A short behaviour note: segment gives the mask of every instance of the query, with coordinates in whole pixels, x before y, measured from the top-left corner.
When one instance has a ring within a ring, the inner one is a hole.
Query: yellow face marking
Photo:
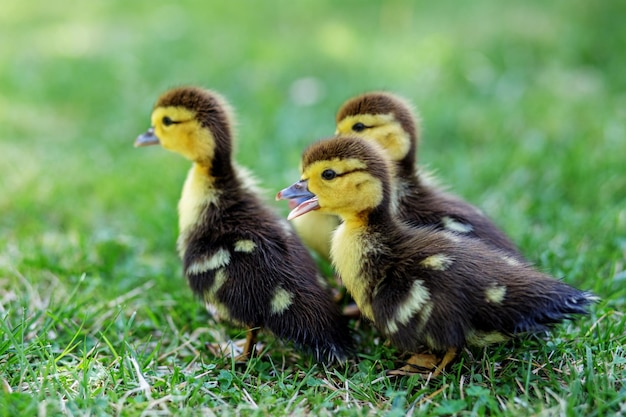
[[[176,152],[193,161],[208,164],[212,159],[214,155],[215,141],[211,133],[208,129],[202,127],[199,121],[195,119],[196,113],[183,107],[167,106],[169,107],[157,107],[153,112],[151,117],[152,125],[155,130],[155,134],[164,148],[174,152]],[[167,118],[175,123],[169,124],[163,121]]]
[[[445,229],[458,233],[464,234],[466,233],[470,233],[473,229],[472,225],[464,223],[459,222],[445,215],[441,220]]]
[[[485,295],[486,301],[491,303],[498,304],[502,303],[506,294],[506,287],[501,285],[494,284],[485,290]]]
[[[366,165],[358,159],[349,159],[341,160],[337,158],[329,161],[317,161],[308,166],[303,174],[301,179],[308,179],[308,189],[318,197],[320,207],[320,211],[336,214],[341,216],[347,221],[359,216],[363,212],[373,209],[382,201],[382,185],[381,181],[364,171]],[[339,175],[331,180],[324,180],[321,175],[326,169],[331,169]]]
[[[387,156],[393,161],[400,161],[406,156],[410,149],[411,143],[410,135],[404,131],[402,127],[392,114],[359,114],[361,115],[348,116],[338,123],[336,133],[353,136],[368,140],[372,140],[378,143],[384,150]],[[363,124],[368,127],[360,132],[356,132],[351,128],[357,123]]]
[[[240,240],[235,243],[234,247],[234,251],[237,252],[252,253],[256,247],[256,244],[251,240]]]
[[[284,289],[280,287],[277,288],[271,301],[271,310],[272,314],[278,314],[283,312],[289,308],[293,302],[293,294]]]
[[[189,266],[187,270],[187,274],[200,274],[207,271],[214,270],[226,266],[230,261],[230,253],[224,249],[220,249],[211,256],[205,256],[195,261]]]
[[[452,263],[452,259],[444,254],[436,254],[428,257],[424,259],[420,262],[420,265],[427,268],[438,271],[445,271]]]

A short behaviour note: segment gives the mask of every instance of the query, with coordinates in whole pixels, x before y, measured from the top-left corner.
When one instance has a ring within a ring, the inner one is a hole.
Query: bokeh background
[[[46,327],[49,337],[35,331],[23,336],[24,343],[45,339],[55,349],[65,350],[79,322],[91,324],[85,344],[98,347],[98,327],[132,315],[145,316],[145,331],[135,330],[138,341],[161,325],[158,316],[171,314],[178,327],[207,320],[182,279],[175,251],[177,199],[189,162],[158,148],[133,149],[133,138],[148,128],[151,108],[158,95],[169,87],[192,83],[224,93],[237,111],[237,160],[260,178],[268,201],[285,214],[286,206],[271,201],[276,191],[297,179],[300,152],[311,141],[334,133],[334,114],[343,101],[364,91],[384,89],[403,95],[415,104],[423,120],[419,160],[455,192],[484,209],[539,267],[602,296],[608,309],[623,310],[625,297],[626,205],[626,24],[625,1],[535,0],[508,2],[481,0],[465,3],[448,0],[436,1],[202,1],[198,0],[135,2],[97,0],[88,2],[4,0],[0,17],[0,309],[7,332],[32,317],[32,328]],[[5,375],[10,387],[20,385]]]
[[[155,150],[134,150],[129,147],[135,135],[146,128],[152,103],[163,89],[183,84],[198,84],[223,92],[238,111],[239,162],[252,168],[271,190],[293,180],[302,146],[334,132],[334,112],[350,96],[373,89],[388,89],[412,99],[424,119],[420,161],[435,171],[456,191],[483,207],[529,250],[547,243],[541,239],[529,243],[531,226],[562,221],[563,229],[576,228],[577,216],[588,218],[607,206],[623,203],[625,184],[621,166],[624,147],[624,41],[621,2],[539,1],[505,3],[481,1],[462,7],[455,2],[357,1],[251,2],[202,2],[189,1],[134,4],[103,0],[85,4],[10,1],[2,7],[0,60],[3,230],[28,227],[38,231],[74,228],[110,229],[141,227],[133,220],[139,215],[163,219],[163,229],[171,229],[170,207],[187,163]],[[610,228],[611,219],[600,219],[595,229]],[[148,230],[127,230],[134,235],[144,235]]]

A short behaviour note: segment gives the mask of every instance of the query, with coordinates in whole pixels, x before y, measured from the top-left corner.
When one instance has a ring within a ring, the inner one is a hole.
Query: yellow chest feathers
[[[189,230],[195,226],[201,221],[200,217],[202,209],[210,204],[216,204],[219,197],[219,192],[213,188],[213,179],[205,174],[201,166],[194,164],[190,170],[186,179],[178,205],[179,223],[179,232],[178,247],[179,255],[182,257],[186,248],[185,238]]]
[[[346,288],[351,294],[358,306],[364,316],[373,321],[373,314],[371,306],[371,285],[366,276],[362,274],[363,260],[368,253],[374,249],[367,238],[364,232],[364,227],[351,225],[349,223],[343,222],[336,230],[333,235],[331,247],[331,255],[332,261],[342,280]]]

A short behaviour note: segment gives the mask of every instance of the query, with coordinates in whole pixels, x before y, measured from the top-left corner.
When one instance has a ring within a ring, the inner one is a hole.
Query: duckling
[[[420,134],[421,119],[414,116],[413,106],[405,98],[386,92],[370,92],[349,99],[339,109],[336,116],[336,134],[357,137],[376,142],[383,148],[385,153],[394,163],[393,180],[395,187],[395,195],[392,200],[394,211],[400,219],[415,227],[429,225],[439,229],[480,239],[486,243],[506,252],[511,257],[522,262],[527,262],[515,245],[495,224],[476,207],[458,197],[443,190],[431,174],[416,165],[416,157]],[[294,228],[307,246],[311,248],[323,259],[330,260],[330,243],[332,231],[339,225],[339,217],[330,214],[314,212],[305,216],[294,219]],[[358,317],[359,311],[352,305],[347,305],[343,313],[350,317]]]
[[[396,95],[385,92],[370,92],[349,99],[339,109],[336,116],[336,134],[350,135],[377,142],[395,164],[394,180],[396,187],[394,206],[399,217],[413,226],[432,225],[437,228],[481,239],[490,245],[505,251],[518,260],[526,261],[512,241],[487,217],[476,207],[456,196],[442,190],[430,174],[416,165],[417,148],[420,138],[420,118],[414,116],[413,106],[406,100]],[[304,242],[324,259],[329,259],[329,247],[330,235],[339,223],[337,217],[327,214],[318,213],[294,219],[294,226]]]
[[[291,211],[288,218],[292,219],[314,210],[339,215],[343,221],[332,236],[331,258],[345,285],[363,313],[396,347],[408,352],[419,352],[425,347],[436,353],[436,360],[430,355],[414,354],[402,368],[389,373],[393,375],[431,371],[435,377],[455,358],[458,351],[466,345],[484,345],[505,340],[523,333],[543,331],[575,314],[585,314],[587,306],[596,299],[592,294],[574,288],[534,269],[526,263],[515,260],[510,253],[487,244],[482,240],[433,226],[408,226],[393,213],[393,168],[376,143],[353,137],[336,137],[313,144],[302,154],[302,179],[277,194],[277,198],[307,199]]]
[[[525,262],[524,258],[515,245],[495,224],[476,207],[456,196],[448,193],[438,187],[430,174],[416,166],[416,151],[420,133],[420,120],[413,116],[413,107],[408,101],[396,95],[385,92],[370,92],[347,100],[339,109],[336,116],[336,133],[373,141],[379,144],[395,166],[393,177],[395,192],[393,206],[399,217],[410,225],[417,226],[431,225],[436,228],[479,239],[488,244],[505,252],[516,260]]]
[[[184,273],[193,292],[215,307],[221,317],[249,330],[241,359],[245,360],[253,354],[258,330],[267,329],[276,336],[311,352],[318,362],[346,361],[353,349],[350,332],[318,271],[313,259],[287,222],[276,214],[261,200],[249,174],[237,166],[232,160],[233,134],[233,113],[227,101],[216,92],[195,87],[181,87],[167,91],[158,98],[151,115],[151,127],[136,139],[135,146],[160,144],[166,149],[180,154],[192,162],[178,206],[179,222],[178,252],[183,262]]]

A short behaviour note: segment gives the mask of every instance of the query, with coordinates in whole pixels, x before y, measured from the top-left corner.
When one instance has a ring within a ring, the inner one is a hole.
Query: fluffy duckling
[[[419,352],[426,346],[438,355],[414,355],[403,368],[390,374],[403,374],[426,370],[437,376],[465,345],[482,345],[505,340],[518,334],[545,330],[574,314],[583,314],[595,297],[550,277],[511,257],[509,253],[489,246],[484,241],[430,226],[410,227],[393,214],[391,167],[379,146],[357,138],[343,137],[319,142],[309,147],[303,154],[301,180],[278,193],[277,198],[307,199],[290,212],[289,219],[295,218],[313,210],[339,215],[343,221],[333,235],[331,249],[333,263],[362,312],[396,347],[409,352]]]
[[[395,209],[400,218],[412,225],[422,226],[431,225],[436,228],[481,239],[488,244],[507,252],[518,260],[523,261],[523,256],[507,236],[488,218],[477,208],[461,199],[438,188],[427,173],[416,166],[416,153],[419,140],[419,119],[414,118],[411,104],[402,98],[393,94],[384,92],[373,92],[364,94],[350,99],[341,106],[336,115],[337,129],[335,133],[375,141],[383,148],[386,154],[395,164],[394,178],[396,195],[393,199]],[[337,218],[329,214],[316,213],[295,220],[294,226],[305,243],[324,258],[329,259],[330,235],[339,223]]]
[[[267,329],[277,336],[311,352],[318,361],[344,361],[352,351],[352,342],[348,328],[326,288],[313,260],[288,224],[261,201],[249,176],[236,166],[231,157],[233,144],[232,113],[225,99],[215,92],[193,87],[171,89],[159,97],[151,115],[151,128],[136,139],[135,146],[160,144],[166,149],[180,154],[193,163],[184,185],[178,206],[179,222],[178,252],[183,261],[183,269],[192,290],[217,309],[220,316],[249,330],[241,359],[246,359],[253,353],[258,329]]]
[[[401,97],[385,92],[371,92],[349,99],[339,109],[336,116],[337,134],[348,135],[373,141],[379,144],[395,166],[393,178],[395,193],[392,203],[400,218],[411,225],[418,226],[431,225],[438,229],[480,239],[487,244],[504,251],[509,255],[520,261],[524,261],[523,256],[507,236],[488,218],[477,208],[463,200],[438,188],[427,173],[416,166],[416,151],[419,138],[419,121],[414,117],[411,104]]]
[[[393,176],[395,195],[392,199],[394,211],[402,220],[413,226],[429,226],[459,234],[481,239],[487,244],[504,251],[518,261],[527,262],[509,238],[486,216],[477,208],[456,196],[442,190],[428,173],[416,166],[416,156],[420,135],[420,119],[414,116],[413,106],[406,100],[396,95],[385,92],[370,92],[348,99],[339,109],[336,116],[336,134],[357,137],[376,142],[383,148],[385,153],[394,163]],[[293,220],[294,228],[307,246],[312,249],[323,259],[330,260],[330,242],[332,233],[339,224],[338,216],[320,212],[314,212]],[[358,317],[359,311],[349,304],[343,311],[348,317]]]

